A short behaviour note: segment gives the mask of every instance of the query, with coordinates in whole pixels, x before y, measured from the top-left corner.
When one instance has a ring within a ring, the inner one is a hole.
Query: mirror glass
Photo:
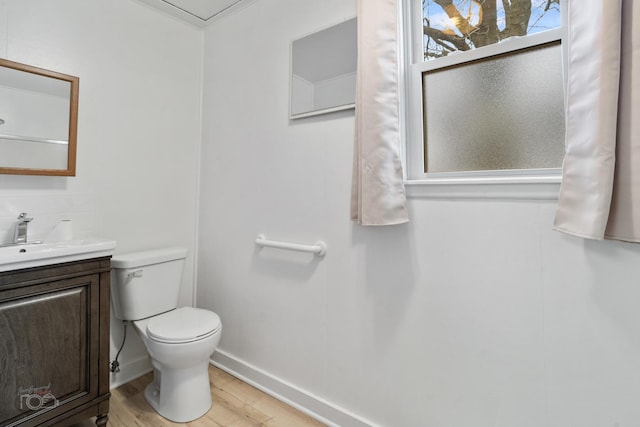
[[[75,175],[77,112],[79,78],[11,61],[0,59],[0,174],[58,175],[71,176]]]
[[[352,18],[341,23],[293,41],[291,47],[291,83],[290,115],[292,119],[352,108],[355,102],[357,51],[357,33],[356,18]]]

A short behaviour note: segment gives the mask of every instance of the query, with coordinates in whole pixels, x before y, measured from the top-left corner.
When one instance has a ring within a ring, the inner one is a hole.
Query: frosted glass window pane
[[[441,172],[545,168],[557,168],[561,166],[564,150],[564,120],[561,51],[559,43],[508,54],[423,74],[425,141],[425,172]]]

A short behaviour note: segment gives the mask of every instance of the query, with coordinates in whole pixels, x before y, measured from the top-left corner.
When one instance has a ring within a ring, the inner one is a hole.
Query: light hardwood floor
[[[146,385],[150,383],[153,377],[152,372],[112,391],[108,427],[157,427],[185,425],[195,427],[207,426],[254,427],[260,426],[269,427],[308,427],[325,426],[319,422],[215,367],[210,366],[209,375],[211,384],[213,405],[207,414],[192,422],[180,424],[171,422],[158,415],[146,402],[143,395]],[[93,425],[92,421],[88,420],[73,427],[89,427]]]

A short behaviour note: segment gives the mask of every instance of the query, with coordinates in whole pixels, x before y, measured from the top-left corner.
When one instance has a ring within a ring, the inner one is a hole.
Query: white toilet
[[[209,310],[187,307],[177,308],[180,284],[187,250],[183,248],[168,248],[156,250],[117,255],[112,258],[112,299],[115,315],[118,319],[131,321],[142,339],[151,359],[154,370],[154,380],[146,389],[144,394],[147,401],[160,415],[174,422],[187,422],[199,418],[208,411],[212,404],[208,372],[209,358],[216,348],[221,336],[221,321],[217,314]]]

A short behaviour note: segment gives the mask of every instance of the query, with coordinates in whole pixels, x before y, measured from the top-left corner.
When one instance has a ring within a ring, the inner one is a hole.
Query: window
[[[564,153],[564,109],[562,43],[564,32],[564,0],[405,0],[404,22],[410,24],[405,27],[407,62],[406,86],[408,95],[406,114],[407,124],[407,174],[409,180],[436,179],[462,180],[499,177],[503,179],[537,176],[558,176]]]

